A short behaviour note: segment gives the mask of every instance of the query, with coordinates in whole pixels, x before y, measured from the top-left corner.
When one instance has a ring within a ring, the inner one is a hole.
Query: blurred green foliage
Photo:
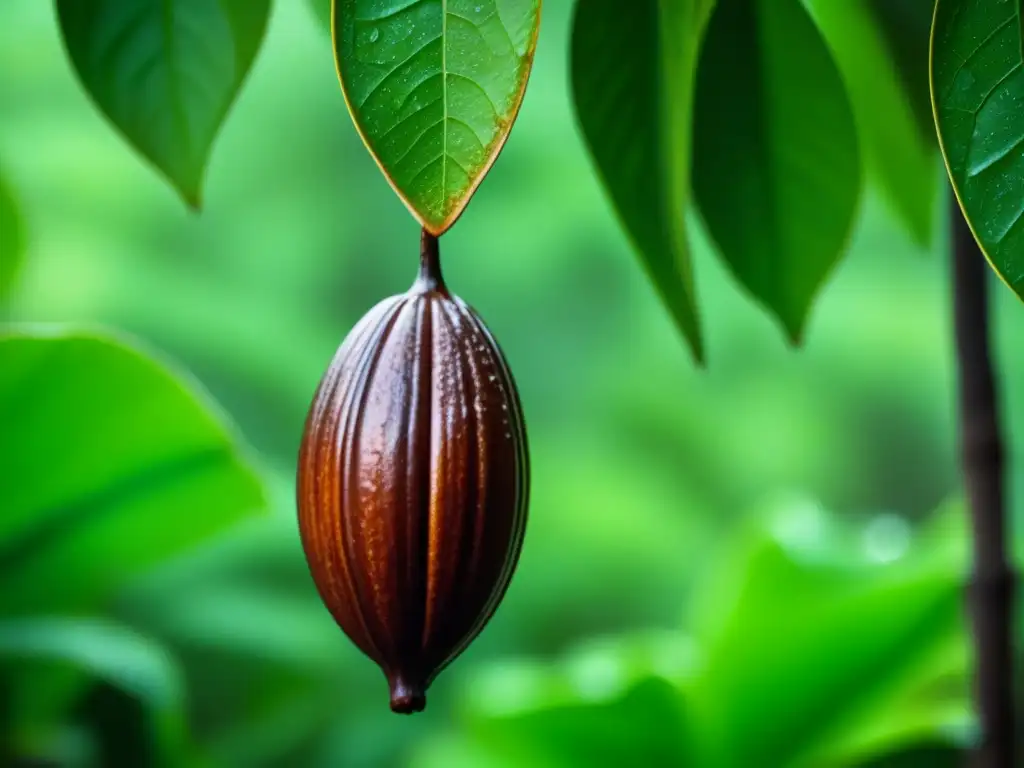
[[[49,3],[7,0],[0,9],[0,71],[18,74],[0,79],[0,154],[29,232],[27,259],[5,309],[18,322],[96,322],[124,329],[187,366],[221,403],[260,456],[272,508],[143,573],[133,567],[109,594],[108,568],[142,563],[140,542],[185,542],[232,511],[179,500],[162,513],[151,537],[140,519],[104,537],[104,550],[71,548],[67,567],[53,561],[27,582],[4,581],[0,599],[22,615],[0,615],[6,696],[0,708],[26,745],[75,765],[144,765],[167,761],[225,766],[752,765],[941,766],[972,738],[961,588],[965,537],[956,471],[944,231],[922,250],[873,194],[864,204],[849,254],[815,308],[803,351],[791,352],[716,261],[698,220],[691,221],[710,368],[697,371],[612,216],[576,130],[566,74],[570,7],[548,2],[532,84],[506,150],[444,246],[447,281],[480,311],[501,342],[519,383],[533,446],[533,500],[524,553],[506,600],[481,639],[435,684],[427,713],[403,720],[388,712],[385,681],[343,638],[315,596],[298,543],[292,496],[294,460],[308,401],[335,348],[358,317],[383,296],[404,290],[415,275],[417,229],[357,139],[339,93],[328,39],[305,3],[275,3],[264,48],[212,154],[203,216],[194,218],[104,122],[72,77]],[[124,436],[161,444],[156,427],[186,427],[164,410],[119,413],[129,399],[114,386],[104,410],[95,403],[102,366],[69,361],[45,382],[3,400],[3,526],[34,509],[8,500],[61,490],[66,475],[29,463],[37,452],[79,446],[75,472],[134,453]],[[1024,432],[1018,302],[1004,290],[995,294],[1006,419],[1014,452]],[[1022,465],[1014,462],[1015,528],[1020,531]],[[111,732],[139,748],[133,756],[112,752]],[[35,398],[64,398],[66,411],[32,408]],[[24,658],[63,658],[62,666],[27,666]],[[67,598],[96,592],[89,605],[60,604]],[[118,346],[106,354],[153,365]]]
[[[6,294],[12,287],[18,275],[25,248],[23,227],[19,207],[5,177],[0,168],[0,303],[4,300]]]
[[[886,35],[891,26],[886,15],[915,4],[927,11],[930,4],[924,0],[901,0],[882,3],[888,10],[871,3],[836,3],[829,0],[802,0],[828,43],[842,73],[853,108],[865,166],[877,182],[879,191],[922,246],[929,244],[932,234],[939,175],[936,171],[934,131],[929,110],[926,132],[922,132],[915,113],[914,100],[922,91],[927,98],[927,77],[923,83],[908,82],[901,76],[907,69],[912,76],[927,63],[927,50],[919,50],[920,59],[909,62],[901,61],[899,49],[913,48],[927,39],[930,19],[926,16],[923,23],[900,31],[891,45]]]

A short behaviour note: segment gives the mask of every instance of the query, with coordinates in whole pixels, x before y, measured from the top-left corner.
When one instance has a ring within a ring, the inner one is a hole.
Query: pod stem
[[[971,764],[977,768],[1011,768],[1014,764],[1013,643],[1013,598],[1015,581],[1008,551],[1005,493],[1005,451],[1000,425],[995,372],[990,350],[989,325],[988,267],[955,197],[951,202],[954,318],[959,389],[960,454],[973,535],[973,572],[969,592],[974,641],[976,706],[980,717],[981,740]]]
[[[423,228],[421,234],[421,245],[420,268],[414,288],[425,292],[430,291],[436,291],[447,294],[447,289],[443,278],[440,261],[439,238]]]

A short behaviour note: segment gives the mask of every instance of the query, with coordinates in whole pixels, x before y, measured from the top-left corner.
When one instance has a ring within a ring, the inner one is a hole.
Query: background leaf
[[[572,78],[575,106],[580,126],[604,186],[642,262],[698,360],[703,358],[703,345],[684,216],[689,202],[690,144],[695,73],[702,37],[714,0],[680,0],[674,3],[640,0],[628,6],[616,0],[591,0],[577,3],[572,36]]]
[[[762,510],[739,528],[737,538],[709,559],[690,616],[691,632],[643,632],[585,643],[558,662],[499,662],[475,677],[463,700],[464,739],[458,744],[443,736],[425,750],[416,768],[462,763],[498,768],[516,764],[560,768],[582,765],[648,765],[712,768],[866,766],[886,755],[902,757],[892,765],[928,767],[925,755],[946,757],[970,742],[973,723],[968,682],[970,666],[962,612],[962,508],[958,505],[936,516],[934,527],[912,542],[908,524],[893,516],[872,517],[860,528],[839,523],[805,501],[790,501]]]
[[[1018,3],[977,0],[937,0],[933,32],[932,67],[935,114],[941,142],[952,183],[972,229],[995,270],[1011,289],[1024,299],[1024,173],[1024,62],[1022,58]]]
[[[25,684],[22,690],[9,691],[17,710],[22,694],[39,694],[31,689],[39,679],[40,670],[56,667],[75,676],[80,684],[93,686],[86,695],[78,717],[70,716],[91,729],[94,755],[99,765],[180,766],[187,750],[184,689],[177,669],[163,649],[130,630],[103,621],[48,617],[0,621],[0,673],[15,671]],[[5,673],[0,679],[0,689],[9,677]],[[48,723],[52,728],[72,723]]]
[[[166,368],[110,338],[71,331],[35,332],[0,336],[0,423],[4,423],[4,438],[0,445],[0,498],[4,498],[4,514],[0,520],[0,569],[5,587],[0,596],[0,613],[15,614],[81,610],[108,596],[128,578],[202,540],[263,506],[261,485],[226,426],[193,385],[182,385]]]
[[[706,748],[700,764],[736,768],[756,764],[796,766],[854,765],[907,743],[949,743],[970,727],[968,654],[962,611],[962,570],[959,550],[948,555],[929,541],[911,549],[910,528],[897,516],[880,516],[866,523],[860,537],[852,536],[816,506],[801,503],[765,510],[753,519],[748,532],[715,559],[706,600],[696,605],[693,619],[695,640],[704,651],[704,662],[692,687],[695,727]],[[942,527],[957,529],[943,516]],[[742,740],[728,737],[742,732]]]
[[[315,17],[330,36],[331,26],[331,14],[332,0],[309,0],[309,4]]]
[[[868,172],[879,184],[886,198],[920,245],[928,245],[933,233],[933,219],[936,208],[939,176],[933,137],[921,134],[907,90],[900,78],[898,61],[891,55],[879,18],[869,5],[857,2],[836,2],[832,0],[803,0],[832,50],[849,92],[859,133],[862,152]]]
[[[25,233],[20,211],[12,189],[10,188],[7,178],[0,171],[0,301],[4,300],[9,294],[20,270],[25,248]]]
[[[710,22],[699,67],[695,113],[693,182],[696,197],[710,233],[736,277],[781,321],[793,341],[800,341],[812,299],[840,257],[850,235],[860,187],[860,166],[856,128],[845,86],[828,49],[799,0],[720,0]]]
[[[539,29],[541,0],[414,0],[391,7],[369,0],[336,0],[335,56],[343,91],[358,130],[397,194],[426,229],[440,236],[457,220],[502,148],[521,105],[532,64]]]
[[[693,764],[683,698],[677,683],[692,663],[693,649],[687,638],[677,632],[649,633],[589,642],[554,664],[519,661],[497,664],[474,682],[474,689],[464,702],[465,719],[477,751],[491,756],[473,763],[482,766],[528,765],[549,768],[572,768],[583,765],[615,768],[629,764],[685,768]],[[448,748],[442,740],[415,765],[419,768],[443,766]]]
[[[55,0],[58,17],[67,52],[87,92],[123,135],[170,180],[191,207],[200,207],[202,177],[213,141],[254,59],[263,38],[269,16],[270,0],[141,0],[132,4],[113,0]]]
[[[929,53],[932,19],[936,0],[869,0],[870,9],[885,37],[890,56],[895,63],[900,82],[913,110],[921,137],[936,146],[936,131],[930,96]]]

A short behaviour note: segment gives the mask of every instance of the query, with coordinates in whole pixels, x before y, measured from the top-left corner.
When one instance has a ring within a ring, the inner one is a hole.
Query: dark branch
[[[970,593],[975,647],[977,708],[981,719],[982,739],[975,757],[974,768],[1014,768],[1013,637],[1012,620],[1014,577],[1009,563],[1004,473],[1005,455],[1000,428],[995,378],[989,340],[988,267],[955,199],[951,203],[953,246],[953,297],[959,390],[960,444],[966,494],[973,530],[973,575]]]

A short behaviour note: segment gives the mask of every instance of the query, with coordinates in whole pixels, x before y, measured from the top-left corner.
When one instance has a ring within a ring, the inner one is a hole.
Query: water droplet
[[[377,28],[373,28],[370,33],[369,38],[371,43],[375,42],[380,38],[380,33]]]

